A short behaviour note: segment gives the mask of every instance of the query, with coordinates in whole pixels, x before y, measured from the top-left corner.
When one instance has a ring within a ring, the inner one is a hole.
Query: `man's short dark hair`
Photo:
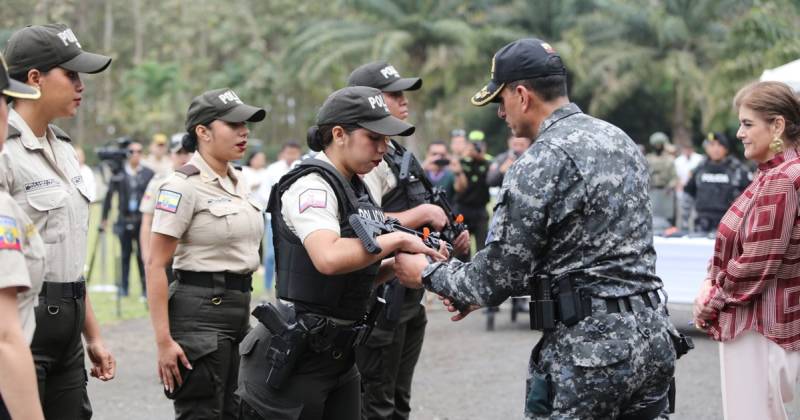
[[[292,141],[288,141],[284,143],[283,143],[281,148],[280,151],[282,152],[287,149],[290,148],[301,149],[301,147],[298,142]]]
[[[567,96],[567,80],[565,75],[550,75],[552,76],[539,77],[531,79],[526,79],[509,82],[508,85],[509,89],[514,89],[518,86],[522,86],[536,93],[543,101],[548,102],[561,97]]]
[[[447,147],[447,143],[441,140],[435,140],[428,145],[428,149],[429,151],[432,146],[440,145],[445,147],[446,149]]]

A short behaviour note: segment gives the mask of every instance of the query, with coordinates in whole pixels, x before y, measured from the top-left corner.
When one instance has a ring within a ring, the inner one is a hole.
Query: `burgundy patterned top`
[[[798,209],[798,193],[800,189],[800,158],[796,149],[790,148],[767,162],[760,164],[755,178],[740,197],[736,199],[721,221],[707,277],[713,286],[705,305],[704,314],[712,314],[708,333],[715,341],[730,341],[746,330],[754,330],[788,350],[800,350],[800,245],[800,215]]]

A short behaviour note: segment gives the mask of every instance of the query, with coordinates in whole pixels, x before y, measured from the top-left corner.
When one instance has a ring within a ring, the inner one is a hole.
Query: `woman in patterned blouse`
[[[724,414],[726,419],[786,419],[786,414],[783,403],[792,399],[800,370],[800,248],[800,214],[798,210],[800,186],[800,101],[786,84],[776,82],[760,82],[748,86],[739,91],[734,100],[734,106],[738,111],[740,126],[736,136],[743,142],[745,157],[758,163],[758,171],[754,179],[741,196],[736,199],[720,222],[714,252],[704,284],[695,302],[694,313],[696,327],[707,332],[712,339],[720,342],[721,376]]]

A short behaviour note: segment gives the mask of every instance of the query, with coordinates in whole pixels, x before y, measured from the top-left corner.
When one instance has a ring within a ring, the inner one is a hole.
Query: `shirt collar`
[[[541,123],[537,137],[539,137],[545,132],[553,125],[557,122],[572,115],[579,113],[582,113],[581,109],[575,104],[570,102],[558,108],[553,112]]]
[[[200,171],[200,175],[204,182],[212,182],[221,178],[215,171],[211,169],[200,153],[196,151],[190,160],[190,163],[197,167]],[[238,178],[235,173],[235,170],[229,162],[227,165],[227,176],[230,177],[238,186]]]
[[[794,147],[790,147],[775,156],[771,159],[758,165],[758,169],[761,171],[765,171],[774,168],[778,166],[784,162],[797,158],[799,156],[798,152]]]
[[[44,148],[38,137],[33,133],[31,129],[22,117],[13,108],[9,108],[8,118],[8,122],[20,131],[20,141],[25,148],[31,150],[40,150]],[[46,136],[49,140],[55,138],[48,126],[46,132]]]

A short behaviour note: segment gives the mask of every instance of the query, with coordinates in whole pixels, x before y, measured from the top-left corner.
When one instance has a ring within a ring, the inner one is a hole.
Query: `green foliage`
[[[78,118],[58,122],[85,146],[97,145],[112,135],[134,134],[149,138],[152,133],[181,131],[188,101],[205,90],[226,86],[235,89],[245,101],[267,108],[268,119],[252,127],[252,137],[264,139],[268,151],[287,139],[302,140],[320,104],[330,92],[343,86],[351,69],[370,60],[387,59],[405,75],[418,75],[424,79],[423,90],[407,95],[412,104],[411,121],[418,126],[417,139],[423,143],[444,138],[452,127],[482,128],[488,133],[492,150],[501,150],[508,130],[491,110],[471,108],[467,98],[488,80],[490,57],[501,46],[516,38],[534,36],[547,40],[560,52],[570,71],[571,97],[589,112],[609,119],[639,139],[658,129],[669,132],[683,142],[708,129],[728,129],[734,123],[729,102],[737,89],[760,75],[762,71],[800,57],[800,6],[796,0],[470,0],[312,0],[301,2],[285,0],[192,0],[34,0],[6,0],[0,22],[0,43],[25,24],[63,21],[73,27],[85,49],[109,54],[115,59],[109,71],[85,77],[86,99]]]

